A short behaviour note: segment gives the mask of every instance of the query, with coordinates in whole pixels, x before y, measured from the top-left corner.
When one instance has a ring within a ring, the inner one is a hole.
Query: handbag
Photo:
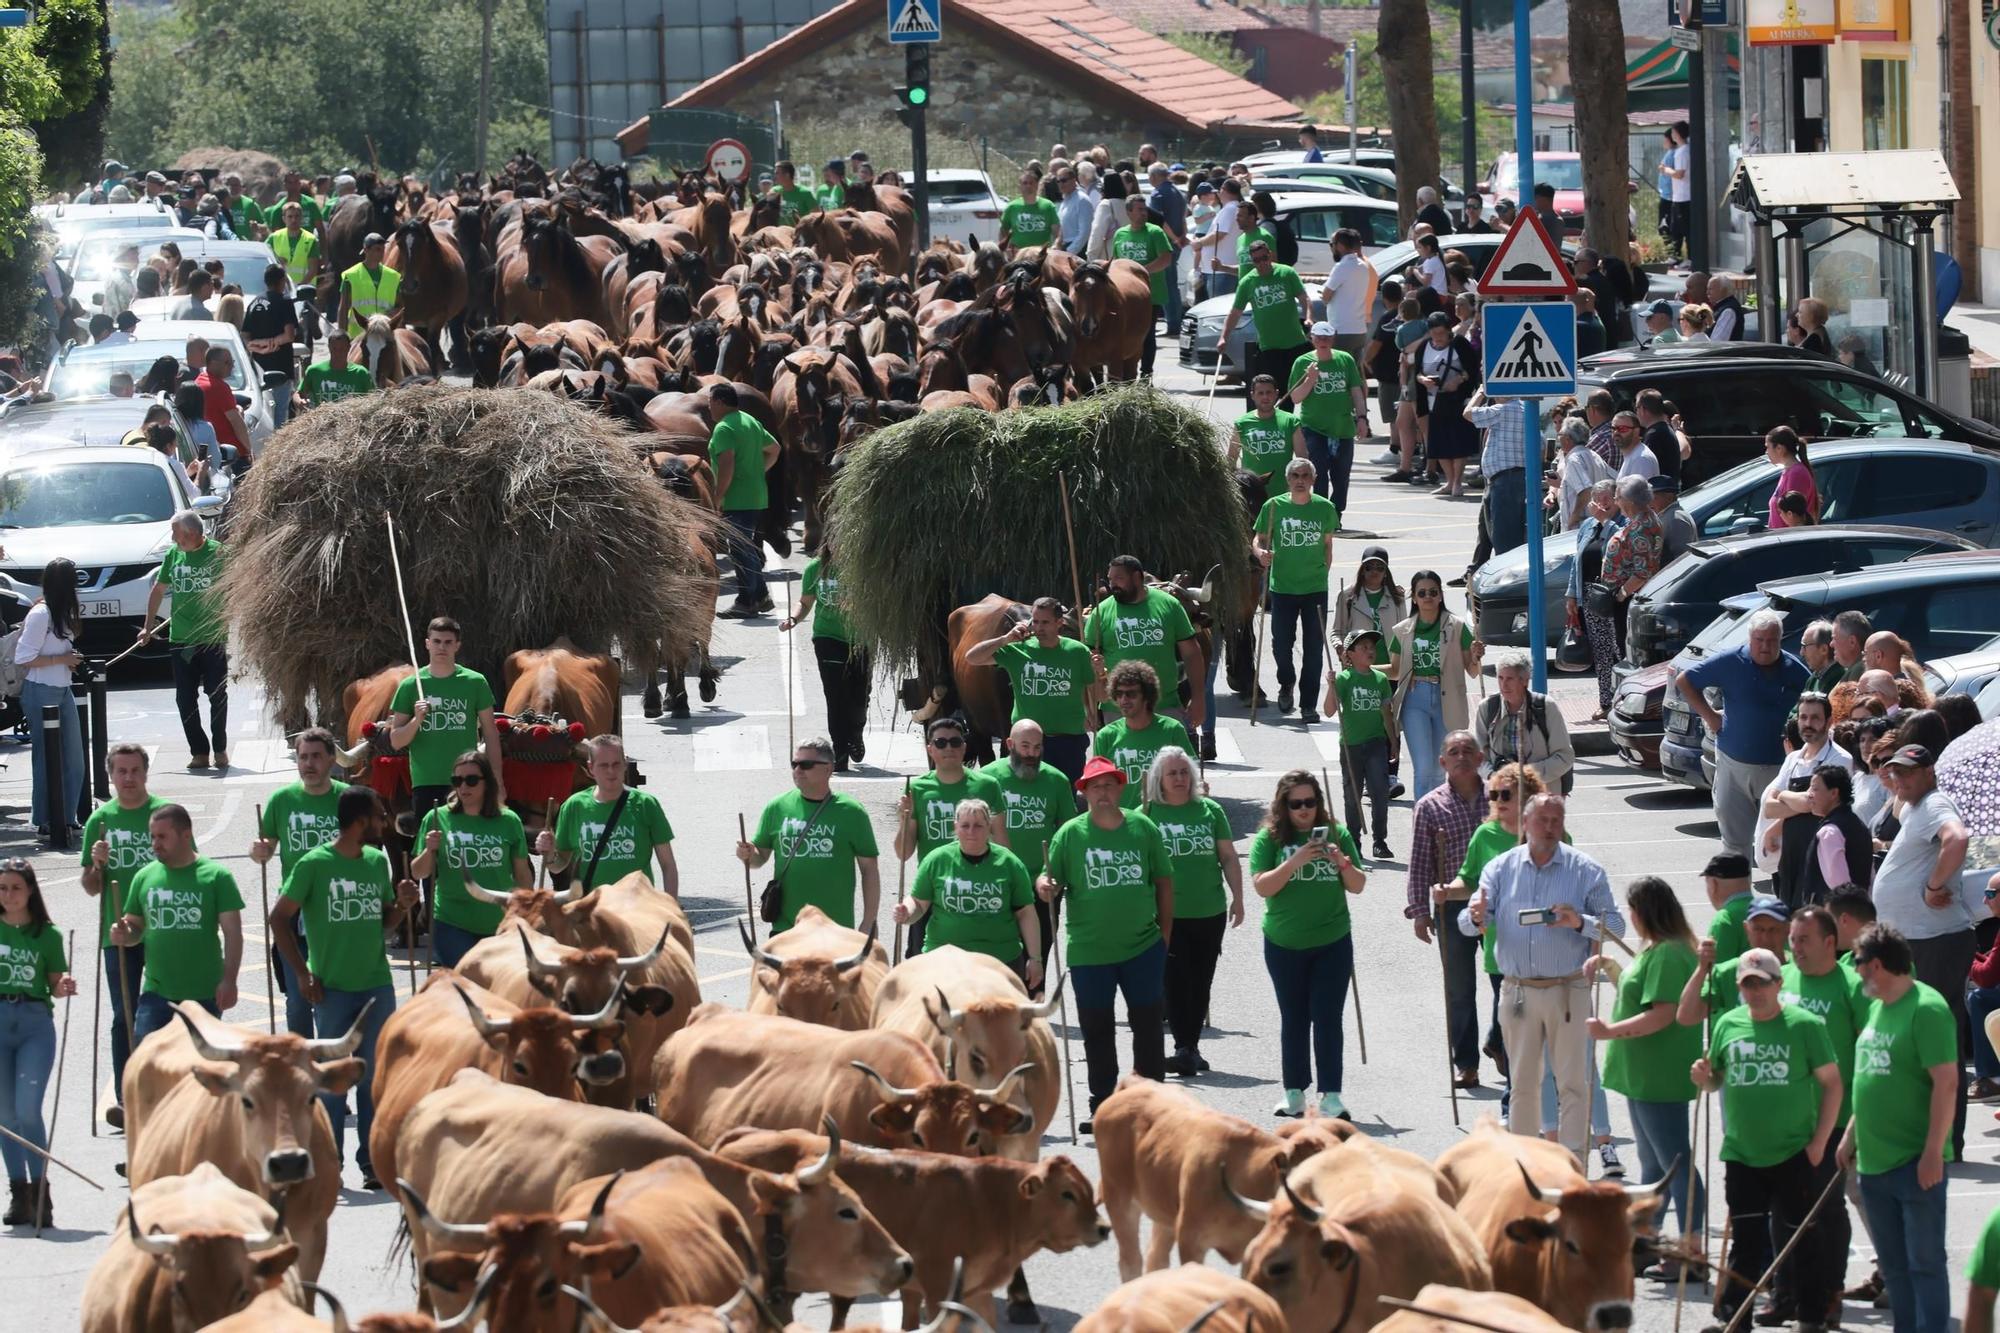
[[[782,912],[782,886],[784,874],[796,857],[796,852],[784,858],[784,862],[767,883],[759,896],[759,918],[767,924],[775,924]],[[830,792],[796,836],[802,840],[835,798]]]
[[[581,882],[586,889],[590,886],[595,872],[606,848],[611,834],[618,822],[629,798],[630,792],[628,788],[622,791],[597,839]]]
[[[1585,636],[1576,625],[1566,625],[1561,640],[1556,659],[1556,665],[1559,670],[1580,671],[1588,669],[1592,661],[1590,649]]]
[[[1591,581],[1584,586],[1584,606],[1592,614],[1614,621],[1622,612],[1622,605],[1616,597],[1616,589],[1609,583],[1601,581]]]

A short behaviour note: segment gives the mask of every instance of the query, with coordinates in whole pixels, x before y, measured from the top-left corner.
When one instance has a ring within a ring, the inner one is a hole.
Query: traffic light
[[[906,48],[906,83],[893,88],[899,103],[899,119],[907,126],[913,126],[930,102],[930,70],[929,47],[924,44],[912,44]]]

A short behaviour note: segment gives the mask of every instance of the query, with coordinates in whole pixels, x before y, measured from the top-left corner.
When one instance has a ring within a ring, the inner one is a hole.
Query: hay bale
[[[453,615],[466,626],[465,661],[497,682],[504,655],[567,635],[583,652],[620,651],[640,665],[683,663],[712,623],[713,576],[696,549],[718,526],[703,510],[669,494],[636,456],[632,435],[606,418],[554,395],[521,389],[479,390],[432,385],[347,400],[306,412],[277,434],[235,494],[226,537],[233,553],[221,587],[240,662],[261,675],[280,719],[295,726],[315,692],[323,718],[335,709],[345,683],[407,658],[385,528],[385,511],[393,510],[410,610],[420,651],[424,624],[435,615]]]
[[[234,173],[241,177],[245,193],[263,207],[275,201],[282,190],[285,163],[266,152],[220,147],[192,148],[181,154],[167,170],[172,173],[213,169],[220,176]]]
[[[1250,535],[1231,472],[1207,419],[1148,386],[1119,386],[1064,406],[989,413],[974,409],[926,414],[865,437],[847,451],[829,504],[843,586],[853,590],[846,615],[859,639],[892,664],[933,672],[941,667],[943,615],[992,591],[1027,600],[1043,594],[1073,599],[1059,478],[1068,477],[1079,569],[1087,601],[1113,555],[1131,552],[1158,576],[1188,572],[1196,581],[1218,564],[1216,616],[1225,624],[1241,613],[1230,593],[1248,581]]]

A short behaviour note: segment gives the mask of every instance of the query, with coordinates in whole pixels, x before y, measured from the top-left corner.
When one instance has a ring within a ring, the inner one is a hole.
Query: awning
[[[1685,88],[1688,84],[1688,52],[1674,47],[1669,40],[1663,40],[1627,64],[1626,76],[1628,93],[1668,88]],[[1726,67],[1732,72],[1738,72],[1740,63],[1732,39]]]

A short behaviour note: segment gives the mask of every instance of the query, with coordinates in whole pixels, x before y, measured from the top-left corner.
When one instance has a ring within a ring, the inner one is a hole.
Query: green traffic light
[[[926,87],[919,86],[910,88],[907,93],[907,100],[911,106],[920,106],[926,104],[928,100],[928,91]]]

